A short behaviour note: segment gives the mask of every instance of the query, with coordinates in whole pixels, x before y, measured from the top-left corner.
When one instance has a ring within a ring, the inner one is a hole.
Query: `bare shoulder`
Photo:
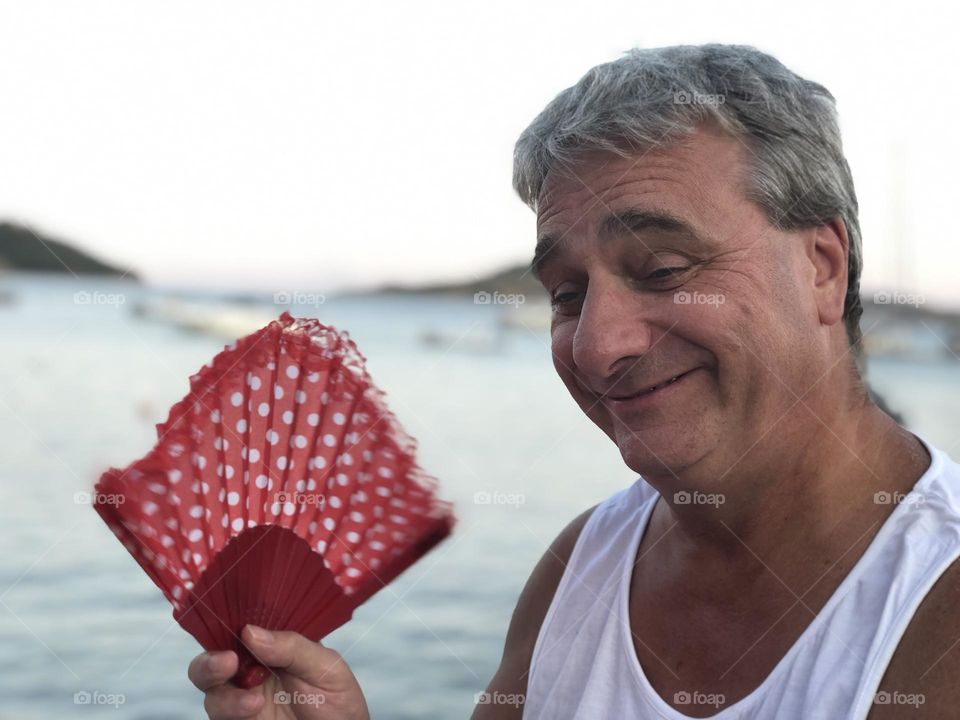
[[[908,717],[919,720],[959,717],[960,709],[960,560],[957,560],[943,573],[919,606],[893,656],[880,685],[877,698],[868,720],[884,720]]]
[[[486,689],[491,702],[477,705],[471,720],[510,720],[521,717],[523,709],[522,700],[526,691],[528,670],[534,647],[541,625],[548,610],[573,549],[583,527],[596,507],[594,506],[579,515],[562,530],[537,563],[520,595],[509,626],[500,665]],[[509,702],[510,698],[521,698],[520,704]],[[492,702],[499,698],[507,698],[507,702]]]

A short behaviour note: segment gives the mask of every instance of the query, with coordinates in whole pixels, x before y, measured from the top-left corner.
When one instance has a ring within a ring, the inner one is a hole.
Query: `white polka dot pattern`
[[[97,484],[98,497],[123,496],[122,504],[95,504],[96,509],[177,610],[182,610],[205,569],[234,536],[264,525],[277,525],[300,537],[320,556],[344,594],[355,596],[357,604],[395,577],[449,532],[454,522],[450,504],[435,498],[436,481],[415,464],[416,442],[404,432],[365,370],[365,360],[349,336],[310,319],[295,319],[285,312],[280,319],[229,346],[190,379],[190,393],[171,408],[167,421],[157,426],[159,441],[146,456],[122,470],[108,469]]]

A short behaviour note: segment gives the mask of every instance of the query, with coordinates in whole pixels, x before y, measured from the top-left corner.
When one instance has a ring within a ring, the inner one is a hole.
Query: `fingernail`
[[[273,635],[269,630],[252,625],[248,625],[249,630],[251,635],[255,641],[265,644],[273,642]]]
[[[206,660],[206,667],[208,671],[216,672],[218,668],[220,661],[220,654],[210,654]]]
[[[243,711],[250,711],[255,709],[259,703],[259,697],[253,693],[249,693],[241,698],[239,703]]]

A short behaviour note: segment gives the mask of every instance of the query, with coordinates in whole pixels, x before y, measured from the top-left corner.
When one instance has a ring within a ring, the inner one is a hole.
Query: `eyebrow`
[[[703,246],[707,244],[687,222],[667,212],[644,210],[633,208],[608,213],[601,221],[597,234],[602,238],[626,234],[637,235],[651,230],[674,236],[694,246]],[[533,258],[530,264],[530,272],[539,280],[543,271],[551,261],[551,253],[556,260],[560,250],[559,246],[564,236],[542,235],[537,241]]]

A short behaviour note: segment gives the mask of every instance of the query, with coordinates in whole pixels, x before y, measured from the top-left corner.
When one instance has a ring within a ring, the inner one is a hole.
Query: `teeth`
[[[675,376],[666,381],[663,383],[657,385],[651,386],[631,397],[638,397],[636,396],[647,394],[656,390],[670,385],[677,381],[681,376]],[[625,399],[624,397],[619,399]]]
[[[651,392],[658,389],[665,387],[673,383],[679,379],[679,376],[676,376],[661,384],[650,387],[646,392]]]

